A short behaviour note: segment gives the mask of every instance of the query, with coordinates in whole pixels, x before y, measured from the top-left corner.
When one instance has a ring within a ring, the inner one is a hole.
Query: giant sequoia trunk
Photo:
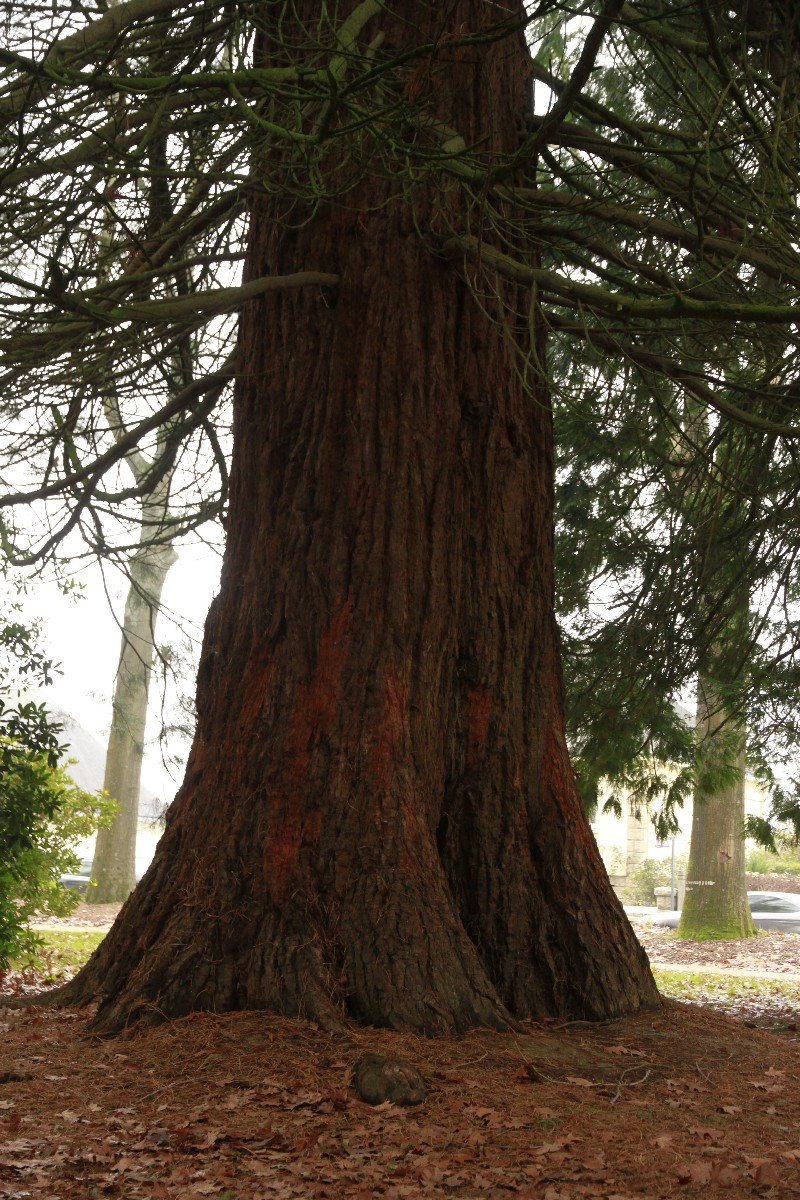
[[[250,304],[242,316],[228,538],[221,587],[208,618],[198,682],[198,729],[185,776],[153,864],[94,958],[63,995],[74,1000],[103,993],[96,1026],[108,1032],[139,1016],[162,1018],[200,1009],[267,1007],[333,1024],[347,1014],[363,1022],[432,1031],[505,1024],[511,1015],[607,1018],[658,1002],[648,965],[608,881],[578,798],[565,743],[557,636],[553,613],[551,425],[541,335],[531,358],[533,391],[522,386],[511,319],[475,300],[455,268],[433,256],[418,233],[431,211],[431,194],[420,186],[413,209],[393,181],[374,174],[337,203],[287,217],[277,200],[254,200],[247,271],[252,276],[321,266],[341,277],[336,293],[286,293]],[[495,46],[479,47],[428,82],[453,124],[488,151],[511,148],[526,104],[527,54],[521,33]],[[441,6],[407,3],[403,22],[379,15],[387,51],[413,36],[435,41]],[[479,0],[451,4],[454,28],[477,29],[490,11]]]

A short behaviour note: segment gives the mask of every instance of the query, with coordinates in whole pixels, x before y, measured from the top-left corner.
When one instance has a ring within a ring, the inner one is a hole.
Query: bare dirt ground
[[[723,1200],[800,1197],[800,1034],[784,1025],[779,1035],[692,1005],[668,1001],[661,1009],[609,1024],[538,1022],[506,1034],[475,1031],[461,1037],[429,1039],[356,1027],[339,1036],[265,1013],[201,1014],[103,1042],[91,1035],[89,1010],[0,1009],[3,1042],[0,1091],[0,1199],[79,1200],[108,1197],[124,1200],[285,1200],[302,1197],[351,1200],[425,1198],[556,1200],[650,1200],[717,1195]],[[369,1106],[351,1087],[352,1066],[365,1051],[399,1056],[417,1064],[430,1091],[417,1107]],[[768,970],[791,961],[800,971],[800,935],[761,935],[746,949]],[[672,950],[673,934],[642,933],[655,960]],[[707,962],[746,953],[737,946],[702,947]]]
[[[121,908],[121,904],[90,905],[83,900],[70,915],[62,918],[49,916],[39,916],[32,923],[33,928],[42,930],[49,929],[87,929],[92,928],[109,930]]]

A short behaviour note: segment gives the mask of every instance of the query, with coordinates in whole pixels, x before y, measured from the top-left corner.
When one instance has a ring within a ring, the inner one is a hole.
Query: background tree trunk
[[[177,558],[170,532],[169,496],[174,470],[170,467],[141,499],[140,542],[128,565],[128,589],[121,632],[120,658],[115,681],[103,787],[120,807],[111,825],[98,830],[91,874],[96,885],[88,890],[86,900],[96,904],[124,901],[136,885],[136,847],[142,767],[151,673],[155,655],[155,632],[166,576]],[[149,139],[148,159],[152,170],[143,236],[155,233],[175,211],[166,176],[167,133],[161,129]],[[174,349],[168,378],[175,394],[192,380],[193,367],[191,338],[181,337]],[[104,382],[103,406],[109,430],[117,442],[124,438],[126,431],[117,396],[113,371],[109,365]],[[153,464],[139,448],[127,453],[125,461],[138,487],[150,479]],[[109,257],[116,233],[114,213],[109,209],[103,241],[103,250]],[[169,422],[158,431],[155,450],[155,462],[162,458],[172,433]],[[173,283],[179,295],[188,292],[189,281],[184,268]],[[109,103],[111,112],[121,104],[118,95]],[[110,0],[110,8],[119,5],[122,0]]]
[[[678,937],[695,939],[714,938],[737,938],[753,936],[755,931],[746,894],[744,825],[745,813],[745,752],[743,731],[729,720],[712,682],[703,676],[698,683],[697,715],[698,737],[707,742],[716,735],[722,744],[716,753],[725,754],[730,760],[729,772],[735,777],[725,786],[717,786],[710,793],[699,788],[694,798],[690,847],[686,889],[678,931]],[[730,747],[731,738],[735,739],[736,747]]]
[[[86,898],[91,904],[124,901],[136,885],[135,858],[142,767],[150,681],[155,654],[155,630],[166,575],[178,557],[170,543],[150,546],[145,539],[130,562],[129,586],[121,635],[121,651],[114,689],[112,719],[107,748],[103,787],[120,806],[112,824],[97,832],[92,874],[96,886],[87,891]],[[152,502],[144,505],[145,519],[141,528],[146,528]]]
[[[268,1007],[335,1025],[346,1014],[365,1022],[431,1031],[508,1023],[509,1015],[606,1018],[658,1001],[647,961],[611,888],[581,807],[566,748],[552,580],[552,439],[541,321],[528,365],[533,393],[520,380],[515,311],[527,314],[529,297],[507,291],[505,307],[471,293],[454,268],[433,257],[418,233],[444,199],[424,184],[410,204],[393,180],[373,177],[311,213],[262,196],[253,201],[248,277],[319,265],[341,277],[334,295],[311,289],[252,302],[242,314],[227,546],[220,590],[208,618],[198,681],[198,728],[184,780],[152,866],[97,954],[64,993],[65,1000],[105,993],[96,1027],[111,1032],[138,1016],[175,1016],[198,1008]],[[422,85],[468,139],[508,151],[528,104],[528,57],[522,33],[448,58]],[[388,54],[414,37],[433,42],[442,34],[439,6],[405,4],[402,22],[383,11],[377,19]],[[455,28],[479,29],[490,18],[479,0],[457,0],[449,14]]]
[[[716,644],[705,653],[697,683],[696,734],[699,776],[694,792],[686,891],[677,936],[694,939],[746,937],[756,933],[747,899],[744,832],[745,806],[746,729],[743,716],[732,715],[742,684],[741,646],[749,644],[749,590],[741,583],[746,577],[742,550],[730,536],[730,526],[735,528],[742,502],[738,494],[722,497],[711,481],[697,489],[695,527],[699,557],[703,565],[695,603],[700,624],[711,609],[725,613],[724,625]],[[716,468],[725,476],[740,442],[735,432],[716,452]],[[709,445],[708,415],[699,410],[692,422],[696,445]],[[754,476],[768,469],[769,453],[764,462],[752,457],[748,461]],[[700,470],[705,475],[708,469],[701,461]]]

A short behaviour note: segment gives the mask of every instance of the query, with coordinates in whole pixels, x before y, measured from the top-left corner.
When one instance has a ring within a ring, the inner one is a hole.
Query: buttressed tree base
[[[227,540],[221,586],[207,621],[197,688],[198,726],[187,769],[152,866],[93,959],[60,996],[62,1003],[102,996],[95,1028],[110,1033],[137,1019],[159,1020],[203,1009],[269,1008],[333,1026],[346,1019],[431,1032],[507,1024],[523,1017],[610,1018],[659,1002],[647,960],[613,894],[579,801],[567,751],[553,594],[553,461],[544,328],[531,290],[437,252],[437,235],[472,225],[469,193],[434,169],[408,183],[404,151],[451,128],[490,163],[514,152],[530,102],[530,67],[522,3],[503,7],[501,37],[494,7],[472,0],[442,6],[420,2],[374,8],[359,35],[385,61],[423,44],[430,50],[412,57],[403,83],[417,120],[381,141],[379,124],[341,132],[310,167],[324,182],[317,198],[292,194],[295,146],[266,142],[253,167],[263,185],[252,194],[245,280],[314,270],[336,275],[339,283],[270,293],[244,304],[240,327]],[[302,1],[266,6],[255,55],[259,68],[302,66],[320,6]]]

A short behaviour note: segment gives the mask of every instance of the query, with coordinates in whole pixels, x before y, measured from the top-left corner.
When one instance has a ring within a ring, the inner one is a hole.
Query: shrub
[[[625,904],[652,906],[655,902],[654,888],[662,886],[670,886],[671,878],[671,859],[655,860],[646,858],[637,869],[629,874],[625,886],[619,890]],[[679,868],[685,868],[686,859],[676,860],[676,875]]]
[[[80,899],[61,885],[58,877],[80,865],[73,848],[76,841],[91,834],[100,824],[110,822],[116,807],[104,794],[89,795],[76,786],[59,762],[64,750],[58,739],[62,727],[54,722],[43,705],[18,699],[22,687],[51,682],[52,664],[38,648],[38,628],[13,621],[0,626],[0,969],[7,968],[10,958],[32,951],[41,941],[26,925],[36,910],[64,916]]]
[[[781,875],[793,875],[800,876],[800,859],[797,846],[788,846],[775,853],[762,848],[755,848],[748,851],[746,858],[746,871],[756,874]]]
[[[777,874],[755,873],[749,872],[745,875],[747,891],[773,891],[795,893],[800,893],[800,876],[796,874]]]

